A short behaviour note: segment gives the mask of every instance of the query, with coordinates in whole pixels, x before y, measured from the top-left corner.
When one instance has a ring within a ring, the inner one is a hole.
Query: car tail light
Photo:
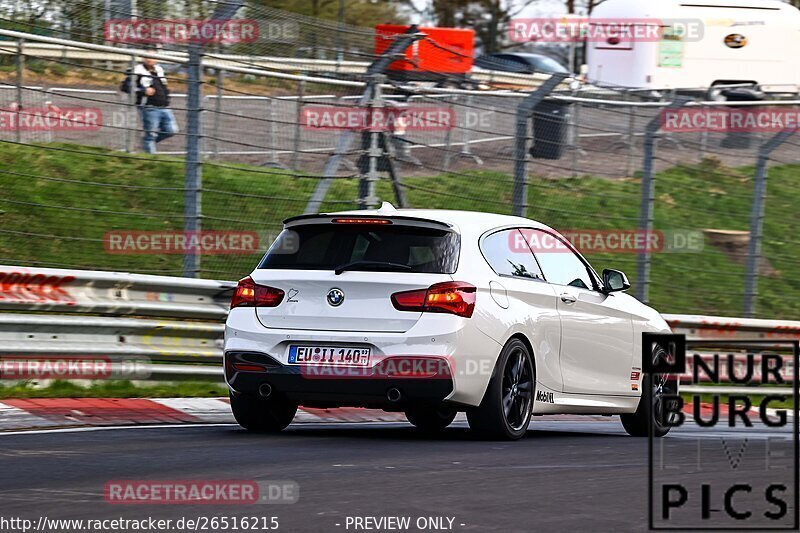
[[[435,284],[427,289],[400,292],[392,295],[391,299],[395,308],[401,311],[432,312],[449,313],[468,318],[472,316],[474,309],[476,297],[476,286],[463,282],[445,282]]]
[[[339,224],[368,224],[387,225],[391,225],[393,221],[386,219],[364,218],[336,218],[332,220],[332,223]]]
[[[284,296],[284,291],[276,288],[256,284],[249,276],[239,281],[231,303],[231,309],[238,307],[275,307],[280,304]]]

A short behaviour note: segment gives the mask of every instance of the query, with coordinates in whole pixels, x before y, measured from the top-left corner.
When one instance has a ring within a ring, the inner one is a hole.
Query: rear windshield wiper
[[[397,269],[405,271],[410,271],[413,269],[407,265],[397,263],[377,261],[368,261],[362,260],[360,261],[356,261],[338,266],[335,270],[335,275],[339,275],[348,270],[358,269],[360,267],[368,267],[386,269]]]

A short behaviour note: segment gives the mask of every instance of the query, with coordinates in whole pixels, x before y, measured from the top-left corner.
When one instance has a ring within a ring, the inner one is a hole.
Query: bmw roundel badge
[[[342,290],[338,288],[333,288],[328,291],[327,296],[327,300],[330,305],[335,307],[339,306],[344,302],[345,296]]]

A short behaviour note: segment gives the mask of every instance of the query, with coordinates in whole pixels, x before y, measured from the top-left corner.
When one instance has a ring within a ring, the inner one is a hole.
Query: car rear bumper
[[[390,410],[401,410],[410,404],[439,404],[452,393],[454,384],[451,376],[444,372],[438,375],[421,377],[411,376],[400,377],[384,375],[374,369],[352,369],[342,368],[317,370],[293,365],[285,365],[265,354],[249,352],[226,352],[225,357],[226,380],[233,393],[256,396],[263,394],[265,383],[271,395],[281,395],[301,405],[313,407],[328,407],[349,406],[378,408]],[[236,365],[264,368],[262,370],[237,370]]]
[[[289,363],[288,354],[292,345],[309,345],[313,344],[371,348],[371,364],[376,366],[393,357],[436,357],[448,360],[453,368],[447,395],[441,396],[447,401],[468,406],[476,406],[480,404],[502,346],[475,326],[475,320],[444,314],[428,313],[405,333],[272,329],[265,328],[257,319],[255,311],[251,308],[234,308],[229,314],[225,330],[224,353],[258,353],[269,357],[287,370],[275,372],[280,375],[289,374],[287,388],[304,388],[310,394],[317,391],[340,390],[324,383],[338,380],[304,379],[310,383],[302,381],[303,375],[291,376],[292,372],[300,373]],[[358,396],[383,397],[388,386],[386,377],[373,382],[363,377],[357,380],[343,378],[342,397],[347,396],[355,388]],[[414,391],[417,387],[431,389],[430,394],[423,391],[413,396],[421,398],[439,398],[443,387],[440,379],[423,379],[403,378],[397,386]],[[234,392],[245,386],[230,382],[230,378],[226,375],[226,380]],[[345,397],[339,405],[351,405]],[[252,378],[242,377],[245,382]]]

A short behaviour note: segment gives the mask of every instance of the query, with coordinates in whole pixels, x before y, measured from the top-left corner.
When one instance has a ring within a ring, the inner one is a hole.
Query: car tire
[[[404,412],[409,422],[419,430],[426,433],[434,433],[442,431],[451,424],[457,415],[457,411],[452,408],[445,405],[427,406],[412,407]]]
[[[269,433],[279,432],[284,429],[292,422],[297,410],[297,404],[293,403],[282,397],[272,397],[268,399],[245,395],[236,394],[230,392],[230,401],[232,412],[238,424],[249,431]]]
[[[629,435],[636,437],[648,437],[651,418],[653,425],[653,437],[664,437],[672,427],[665,423],[665,417],[662,412],[667,406],[667,402],[677,401],[664,398],[665,396],[678,394],[677,381],[674,377],[664,374],[653,375],[653,380],[649,374],[644,374],[642,381],[642,394],[636,412],[629,414],[622,414],[620,418],[624,428]],[[661,345],[653,344],[653,362],[668,356],[668,352]]]
[[[480,435],[487,438],[507,440],[516,440],[525,436],[532,414],[536,380],[532,355],[525,343],[518,339],[512,339],[505,346],[500,355],[491,380],[481,403],[478,407],[467,410],[467,418],[471,429]]]

